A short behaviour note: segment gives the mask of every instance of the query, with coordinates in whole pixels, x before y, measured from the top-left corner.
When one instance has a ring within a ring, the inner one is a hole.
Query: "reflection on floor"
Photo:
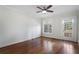
[[[77,43],[68,41],[65,41],[57,39],[53,39],[44,37],[39,37],[41,38],[38,38],[31,40],[19,43],[9,46],[2,48],[0,48],[0,53],[7,54],[78,54],[79,52],[79,47]]]

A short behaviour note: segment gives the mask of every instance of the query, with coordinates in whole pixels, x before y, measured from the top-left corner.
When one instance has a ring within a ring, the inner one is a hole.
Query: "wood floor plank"
[[[0,48],[0,54],[78,54],[79,52],[79,47],[77,43],[75,42],[61,40],[52,38],[42,37],[40,37],[35,39],[27,41],[26,41],[12,45],[6,47]]]

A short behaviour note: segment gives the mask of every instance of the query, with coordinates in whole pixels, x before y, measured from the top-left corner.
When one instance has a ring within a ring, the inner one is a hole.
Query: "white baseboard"
[[[8,43],[9,44],[0,45],[0,49],[1,48],[8,46],[19,43],[30,40],[36,38],[41,37],[39,36],[35,37],[34,37],[30,39],[22,40],[14,42]]]

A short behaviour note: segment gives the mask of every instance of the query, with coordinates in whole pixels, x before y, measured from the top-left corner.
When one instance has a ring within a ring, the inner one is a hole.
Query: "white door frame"
[[[69,17],[62,19],[65,21],[73,20],[72,21],[72,37],[71,38],[69,37],[64,37],[64,23],[63,26],[63,39],[66,40],[78,42],[77,37],[77,17],[75,16],[71,17]]]

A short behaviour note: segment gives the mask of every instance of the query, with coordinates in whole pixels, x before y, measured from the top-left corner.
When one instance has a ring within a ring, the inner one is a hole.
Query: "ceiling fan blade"
[[[44,5],[43,8],[44,11],[46,9]]]
[[[37,13],[43,12],[41,11],[37,11]]]
[[[53,12],[55,11],[47,10],[45,11],[49,12]]]
[[[50,5],[45,9],[48,9],[52,7],[52,5]]]
[[[36,7],[38,8],[42,10],[44,10],[40,7]]]

